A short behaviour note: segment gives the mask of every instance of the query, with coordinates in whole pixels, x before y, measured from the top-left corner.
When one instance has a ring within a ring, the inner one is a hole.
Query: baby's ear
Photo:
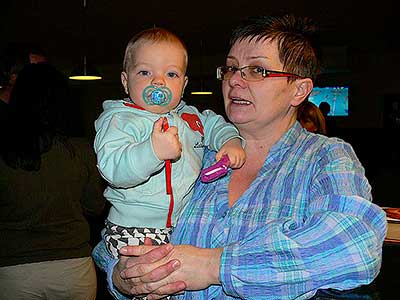
[[[121,72],[121,82],[124,88],[125,93],[129,95],[128,82],[128,76],[126,72]]]
[[[189,77],[185,76],[184,84],[181,95],[181,98],[183,98],[184,92],[188,82],[188,78]]]
[[[294,83],[296,88],[295,89],[295,94],[291,104],[294,106],[297,106],[305,100],[311,92],[313,88],[313,83],[311,79],[309,78],[303,78],[301,79],[297,79]]]

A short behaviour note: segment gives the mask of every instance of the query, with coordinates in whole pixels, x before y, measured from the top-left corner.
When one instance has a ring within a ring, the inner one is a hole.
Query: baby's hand
[[[181,154],[182,150],[182,146],[179,140],[177,127],[173,126],[169,127],[166,131],[163,131],[163,125],[166,120],[165,118],[160,118],[155,122],[153,126],[153,130],[151,135],[151,139],[154,151],[157,156],[160,160],[175,160],[179,158]]]
[[[246,159],[246,155],[241,143],[241,141],[239,138],[235,138],[226,142],[217,153],[216,156],[216,160],[219,161],[225,153],[226,154],[227,154],[229,158],[230,162],[230,167],[233,168],[240,168],[244,163]]]

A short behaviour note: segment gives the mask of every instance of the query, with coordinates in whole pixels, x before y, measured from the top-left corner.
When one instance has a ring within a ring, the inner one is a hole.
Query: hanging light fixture
[[[97,80],[102,79],[102,78],[95,68],[92,67],[87,65],[87,60],[86,55],[84,55],[83,60],[83,64],[79,65],[76,69],[75,68],[69,77],[69,79],[76,80]]]
[[[198,91],[192,91],[191,94],[194,95],[211,95],[214,93],[211,91],[205,91],[203,87],[203,81],[201,77],[200,82],[200,90]]]
[[[213,93],[212,91],[208,91],[204,89],[203,74],[203,68],[202,64],[203,56],[203,43],[201,39],[200,41],[200,56],[199,60],[200,72],[200,90],[191,92],[192,95],[212,95]]]
[[[83,27],[84,47],[85,53],[83,57],[83,61],[75,68],[73,70],[70,76],[69,75],[69,79],[76,80],[98,80],[102,79],[102,78],[99,72],[91,65],[87,63],[87,57],[86,55],[88,47],[87,46],[86,20],[87,14],[86,15],[87,7],[86,0],[83,0]]]

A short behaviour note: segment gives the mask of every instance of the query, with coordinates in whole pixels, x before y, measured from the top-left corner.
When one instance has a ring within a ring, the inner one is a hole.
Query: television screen
[[[330,111],[327,116],[348,116],[349,112],[348,111],[349,100],[348,102],[348,87],[342,86],[337,86],[335,87],[314,87],[309,97],[309,101],[310,101],[319,106],[321,102],[327,102],[330,106]]]

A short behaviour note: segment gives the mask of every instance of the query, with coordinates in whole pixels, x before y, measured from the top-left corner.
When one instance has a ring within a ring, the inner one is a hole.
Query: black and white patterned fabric
[[[124,246],[131,245],[143,245],[146,237],[151,238],[153,245],[160,245],[164,244],[169,243],[172,231],[172,227],[159,229],[155,228],[140,228],[134,227],[128,228],[117,225],[110,222],[106,219],[105,226],[105,239],[107,248],[114,258],[118,258],[119,256],[118,250]]]

